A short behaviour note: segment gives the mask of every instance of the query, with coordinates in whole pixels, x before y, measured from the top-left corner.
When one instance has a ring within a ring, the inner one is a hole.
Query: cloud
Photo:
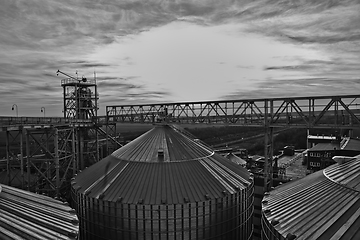
[[[328,78],[319,77],[317,78],[302,78],[283,80],[285,79],[275,79],[259,82],[255,89],[251,90],[237,90],[221,97],[224,99],[231,100],[236,99],[256,99],[273,98],[284,97],[282,98],[291,97],[325,96],[344,95],[355,94],[354,89],[360,89],[360,79]]]
[[[210,0],[205,1],[195,0],[151,0],[147,1],[83,0],[72,1],[38,0],[31,1],[17,0],[4,0],[0,9],[0,79],[2,86],[0,93],[8,102],[20,99],[27,100],[27,104],[44,101],[62,102],[62,93],[60,83],[61,76],[56,76],[56,70],[59,69],[71,75],[79,74],[91,78],[96,71],[101,103],[111,102],[111,98],[130,101],[160,101],[171,97],[172,90],[151,88],[150,84],[159,85],[144,80],[143,73],[117,71],[128,66],[138,66],[137,58],[116,56],[118,58],[108,62],[89,57],[97,50],[113,44],[121,44],[124,39],[135,39],[137,35],[175,21],[183,21],[204,26],[211,26],[232,23],[241,25],[238,32],[224,34],[238,34],[239,38],[253,32],[261,38],[268,37],[289,45],[296,45],[303,49],[307,48],[320,52],[325,58],[300,59],[278,64],[272,62],[266,63],[264,68],[259,70],[250,64],[248,66],[241,63],[235,66],[246,72],[265,72],[264,76],[270,75],[272,77],[256,79],[258,89],[250,91],[235,90],[224,97],[245,97],[279,94],[277,90],[284,94],[313,93],[321,89],[331,92],[348,90],[355,91],[359,74],[358,64],[360,60],[359,2],[355,0],[339,1],[275,1],[271,0],[259,1],[248,0],[238,1],[226,0],[222,1]],[[282,80],[295,72],[300,72],[307,76],[286,81]],[[319,88],[317,84],[327,84],[332,86]],[[228,61],[219,58],[219,63]],[[352,89],[344,84],[353,84]],[[285,86],[294,90],[286,91]],[[58,98],[47,96],[53,96],[57,92]],[[324,78],[334,79],[326,82]]]
[[[125,90],[132,89],[139,89],[143,88],[143,86],[132,84],[125,83],[118,81],[116,81],[116,82],[112,80],[113,81],[99,81],[98,83],[98,87],[103,89],[103,90],[107,89],[113,91]]]
[[[304,70],[313,69],[317,67],[313,65],[296,65],[294,66],[279,66],[265,67],[264,69],[265,71],[274,70],[286,70],[295,71]]]

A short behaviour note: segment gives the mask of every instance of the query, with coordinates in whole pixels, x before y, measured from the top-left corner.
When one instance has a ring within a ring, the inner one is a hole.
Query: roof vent
[[[105,195],[106,194],[102,193],[97,197],[102,200],[105,196]]]
[[[274,226],[278,224],[279,222],[279,220],[275,219],[274,218],[271,222],[272,225]]]
[[[163,162],[164,160],[164,151],[161,147],[159,150],[158,148],[158,160],[159,162]]]
[[[264,209],[264,213],[266,214],[270,214],[271,212],[271,210],[269,209]]]

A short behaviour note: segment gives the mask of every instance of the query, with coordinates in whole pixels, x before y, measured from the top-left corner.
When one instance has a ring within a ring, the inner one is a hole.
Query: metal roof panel
[[[77,215],[76,215],[74,210],[64,203],[46,196],[40,195],[4,185],[0,185],[0,239],[77,239],[79,228]]]
[[[264,197],[262,207],[264,219],[269,223],[270,227],[275,229],[279,234],[285,238],[288,234],[293,234],[299,239],[352,239],[343,236],[355,235],[358,236],[360,233],[359,225],[360,219],[360,190],[359,186],[360,178],[360,155],[351,160],[341,164],[335,164],[323,170],[310,175],[302,179],[287,183],[278,187],[269,193],[269,195]]]
[[[123,203],[163,204],[161,203],[173,204],[202,201],[212,198],[222,197],[226,194],[233,193],[248,186],[252,181],[247,170],[212,151],[207,147],[176,130],[167,126],[162,127],[156,127],[92,166],[86,169],[76,177],[72,184],[74,189],[93,198],[102,198],[108,201],[116,201],[120,198]],[[165,160],[161,161],[158,157],[154,158],[154,153],[160,147],[164,149]]]

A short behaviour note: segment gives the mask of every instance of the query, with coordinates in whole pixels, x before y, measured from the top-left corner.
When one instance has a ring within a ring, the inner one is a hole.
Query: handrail
[[[58,125],[65,124],[84,123],[92,123],[97,120],[95,119],[76,119],[72,118],[54,117],[16,117],[4,116],[0,116],[0,126],[15,125],[24,125],[39,124],[43,124]]]

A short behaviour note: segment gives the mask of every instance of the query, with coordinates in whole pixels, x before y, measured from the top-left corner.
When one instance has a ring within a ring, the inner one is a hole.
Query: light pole
[[[44,113],[44,117],[45,117],[45,107],[41,107],[41,112],[43,112]]]
[[[12,109],[12,110],[16,109],[16,115],[18,118],[18,108],[17,104],[13,104]]]

